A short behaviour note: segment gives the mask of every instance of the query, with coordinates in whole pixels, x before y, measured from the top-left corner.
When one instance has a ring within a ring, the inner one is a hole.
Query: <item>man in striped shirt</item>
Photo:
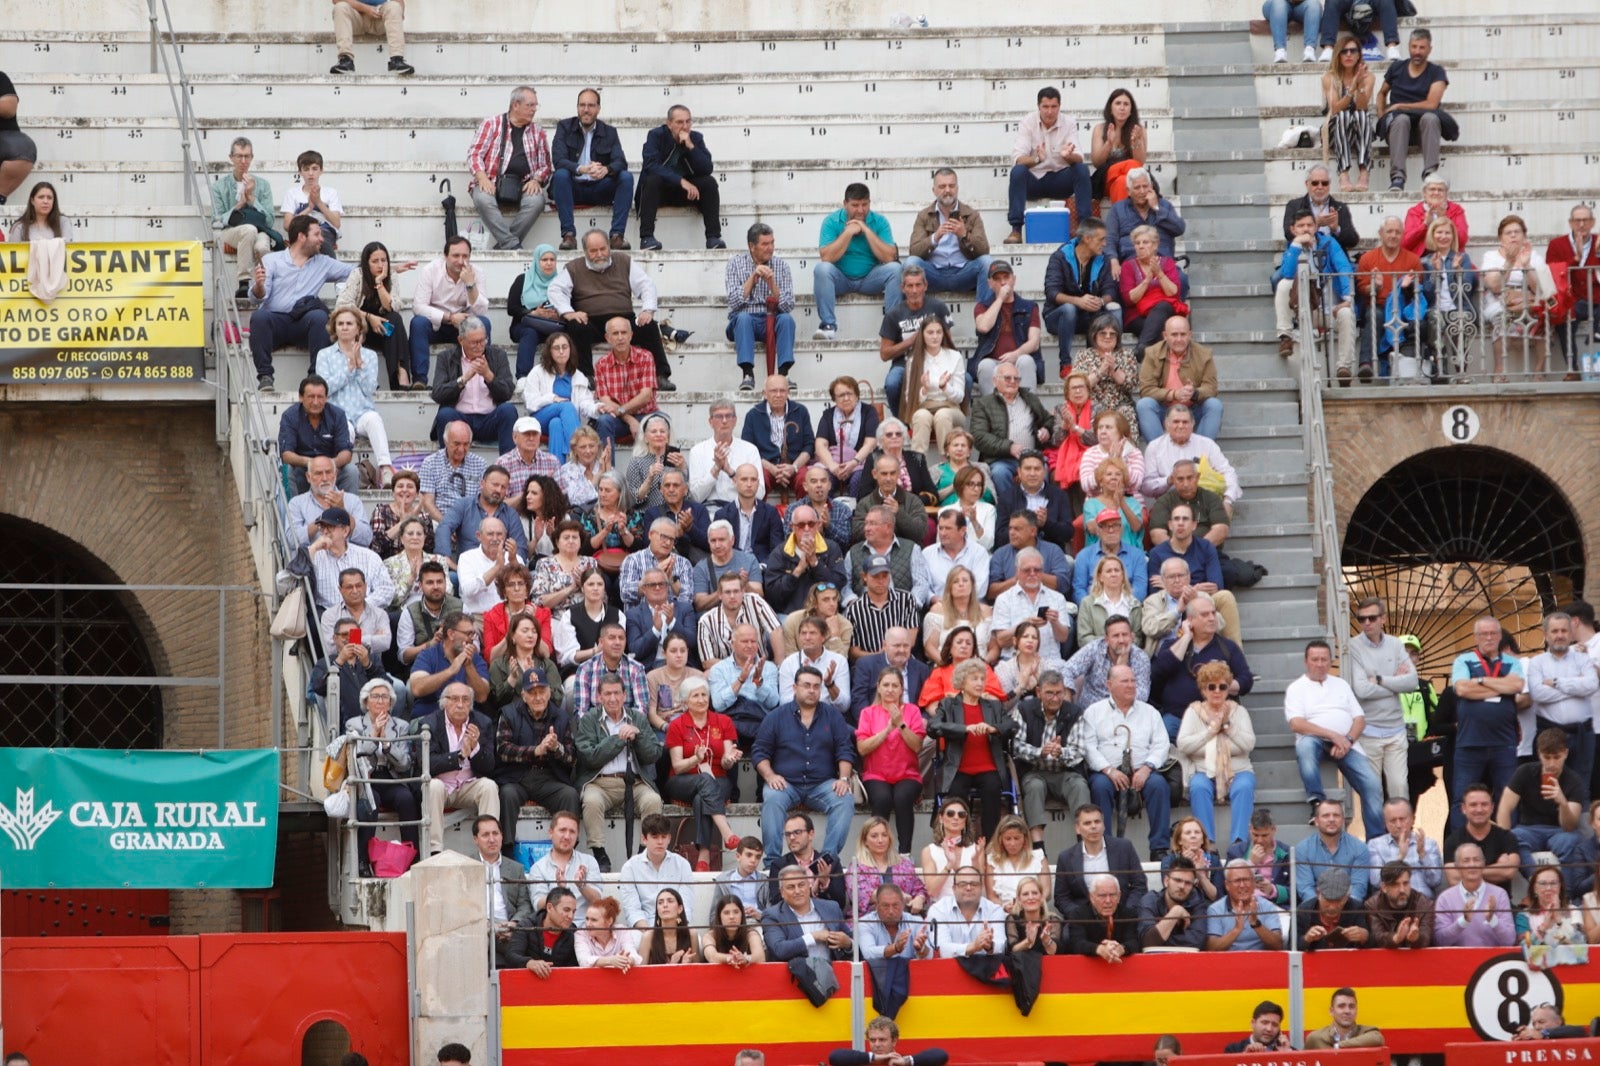
[[[853,661],[881,650],[886,632],[892,627],[901,627],[915,631],[920,628],[921,612],[912,594],[891,586],[889,561],[884,555],[872,555],[863,566],[864,593],[853,599],[845,609],[845,616],[853,627],[849,657]]]

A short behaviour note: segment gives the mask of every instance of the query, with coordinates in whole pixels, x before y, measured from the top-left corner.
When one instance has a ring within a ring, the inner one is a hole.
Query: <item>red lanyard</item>
[[[1480,663],[1484,672],[1484,676],[1497,678],[1501,676],[1501,671],[1505,665],[1503,658],[1498,658],[1494,661],[1493,668],[1489,663],[1475,647],[1474,654]]]

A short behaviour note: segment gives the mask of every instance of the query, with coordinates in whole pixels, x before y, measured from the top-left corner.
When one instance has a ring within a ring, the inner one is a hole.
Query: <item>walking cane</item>
[[[767,375],[771,376],[775,371],[776,347],[775,323],[778,312],[778,296],[769,293],[765,302],[766,311],[765,320],[765,342]]]

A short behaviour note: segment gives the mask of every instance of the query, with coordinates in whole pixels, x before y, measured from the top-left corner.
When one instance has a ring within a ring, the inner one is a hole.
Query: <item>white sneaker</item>
[[[1403,59],[1397,45],[1389,45],[1387,51],[1386,56],[1387,60],[1391,62]]]
[[[1331,62],[1332,56],[1332,49],[1330,45],[1322,49],[1318,58],[1318,62],[1326,63]]]
[[[1317,62],[1317,55],[1315,47],[1307,44],[1304,49],[1303,57],[1303,61],[1309,63]]]
[[[1286,50],[1282,48],[1275,49],[1272,62],[1275,64],[1283,64],[1287,63],[1287,55]]]
[[[834,325],[820,325],[814,332],[813,339],[823,341],[831,341],[837,339],[837,327]]]

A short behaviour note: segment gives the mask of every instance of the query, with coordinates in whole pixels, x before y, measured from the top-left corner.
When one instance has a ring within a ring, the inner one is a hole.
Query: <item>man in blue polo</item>
[[[782,829],[789,811],[802,804],[827,816],[827,822],[822,851],[836,856],[842,852],[847,841],[855,806],[849,781],[853,770],[854,742],[852,731],[840,712],[821,701],[823,677],[813,666],[801,666],[795,673],[793,702],[780,706],[762,721],[751,751],[753,765],[765,784],[761,817],[766,863],[769,867],[783,854]]]
[[[1454,794],[1459,798],[1473,782],[1487,782],[1496,804],[1515,771],[1518,733],[1516,701],[1526,682],[1519,659],[1501,652],[1502,628],[1498,620],[1485,615],[1474,624],[1474,648],[1458,656],[1452,665],[1451,683],[1457,698],[1457,732],[1454,767]],[[1453,831],[1463,821],[1458,810],[1452,810],[1449,826]]]

